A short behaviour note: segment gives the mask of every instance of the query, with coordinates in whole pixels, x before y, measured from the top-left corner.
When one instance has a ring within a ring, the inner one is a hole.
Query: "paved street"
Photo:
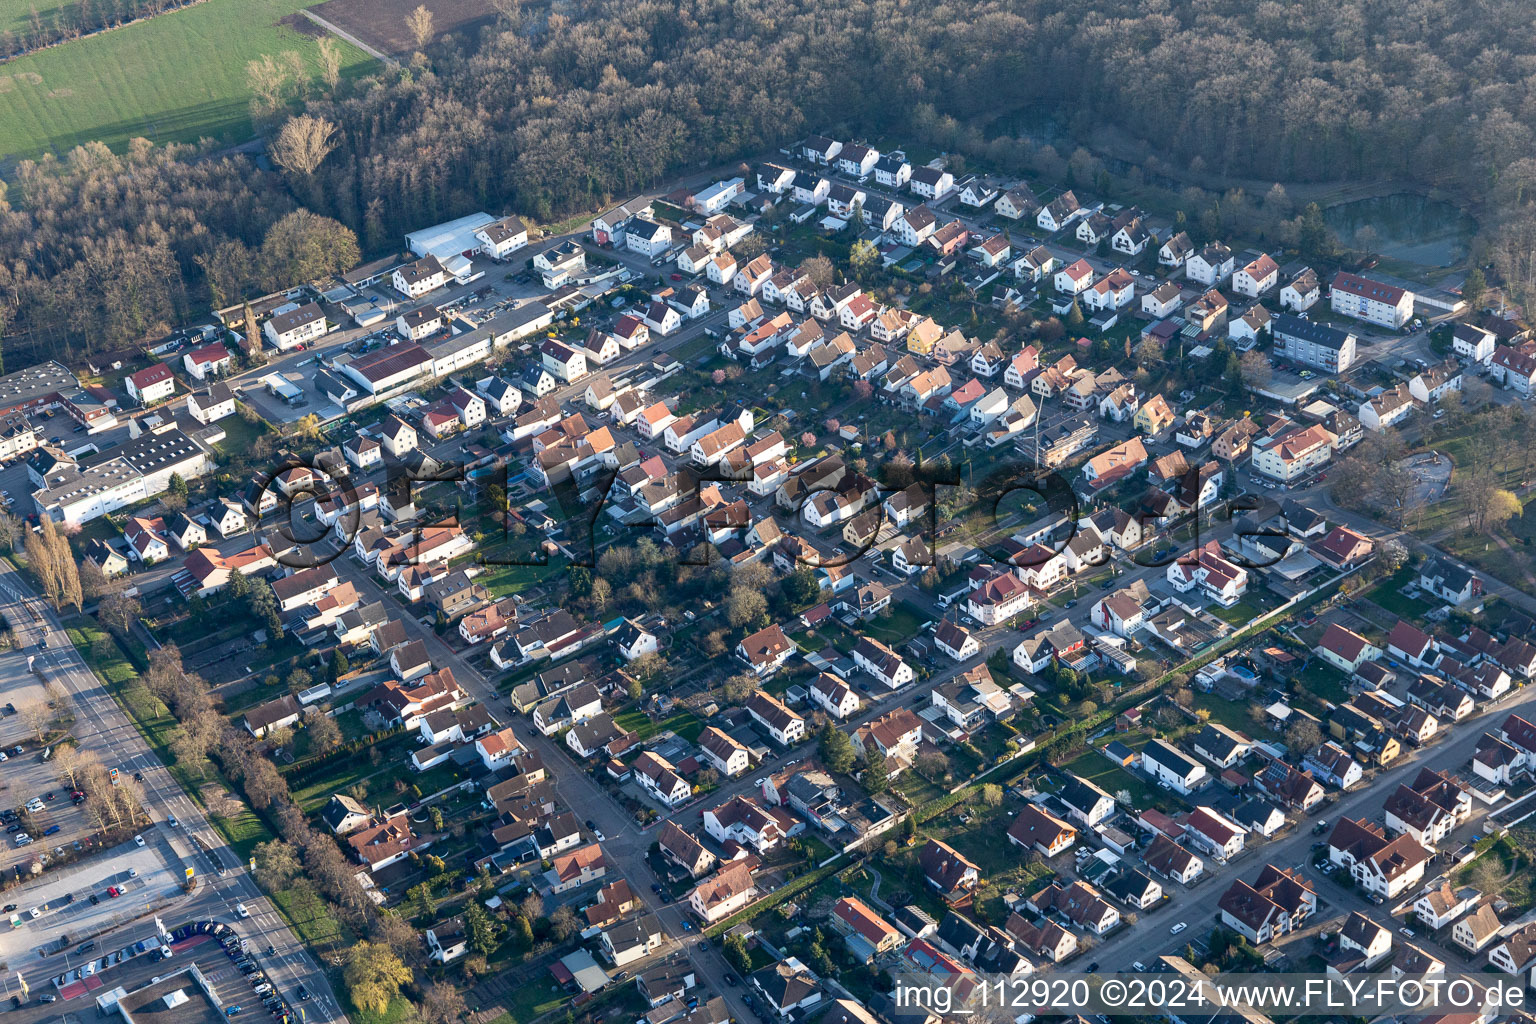
[[[144,808],[160,830],[169,816],[176,816],[180,828],[199,837],[211,851],[212,861],[203,856],[197,890],[164,911],[166,924],[172,926],[201,917],[236,922],[235,905],[243,903],[253,916],[240,924],[240,931],[263,949],[272,944],[279,954],[271,960],[271,973],[281,988],[295,988],[302,983],[314,994],[307,1012],[319,1024],[346,1019],[319,966],[283,923],[241,864],[152,752],[127,717],[82,660],[50,610],[9,563],[0,563],[0,613],[12,624],[19,644],[29,649],[46,636],[49,649],[38,658],[71,693],[78,717],[73,732],[83,750],[95,753],[106,766],[119,768],[128,778],[141,771]],[[143,923],[97,938],[103,949],[145,936]],[[52,883],[45,881],[7,892],[9,899],[27,907],[33,905],[33,891]],[[12,970],[22,969],[35,989],[51,975],[47,966],[10,965]],[[74,870],[84,883],[99,872],[90,862]],[[75,942],[86,937],[70,933]]]

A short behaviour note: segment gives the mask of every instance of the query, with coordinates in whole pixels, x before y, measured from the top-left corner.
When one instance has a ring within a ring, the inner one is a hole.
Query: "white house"
[[[444,285],[448,277],[448,273],[436,256],[429,255],[410,264],[396,269],[392,275],[392,284],[396,291],[408,298],[416,299]]]
[[[1453,351],[1457,356],[1469,361],[1486,364],[1490,361],[1497,346],[1496,338],[1492,333],[1472,324],[1458,322],[1453,329],[1452,340]]]
[[[506,258],[509,254],[528,245],[528,232],[523,222],[515,216],[508,217],[484,226],[475,232],[475,238],[481,243],[481,251],[486,255],[498,260]]]
[[[128,376],[124,380],[125,389],[131,397],[146,407],[174,396],[176,384],[173,372],[167,364],[159,363]]]
[[[320,337],[326,333],[326,322],[324,314],[319,305],[313,302],[301,304],[290,304],[276,308],[263,327],[267,341],[280,350],[287,350]]]
[[[861,701],[852,687],[840,677],[830,672],[821,672],[809,688],[810,699],[835,719],[842,720],[857,712],[861,706]]]
[[[1214,287],[1234,272],[1235,260],[1230,249],[1219,242],[1212,242],[1203,247],[1199,252],[1189,256],[1186,261],[1185,272],[1189,279],[1208,287]]]
[[[1277,264],[1268,254],[1262,254],[1234,273],[1232,287],[1237,294],[1257,299],[1277,283],[1279,271]]]
[[[1330,289],[1330,300],[1333,311],[1393,329],[1399,329],[1412,317],[1414,296],[1411,291],[1342,271],[1335,276]]]
[[[1153,739],[1145,747],[1140,757],[1142,770],[1160,784],[1185,796],[1202,784],[1209,777],[1205,767],[1187,756],[1161,739]]]
[[[672,232],[667,225],[645,218],[637,218],[630,222],[626,228],[626,247],[647,257],[655,257],[666,251],[672,244]]]

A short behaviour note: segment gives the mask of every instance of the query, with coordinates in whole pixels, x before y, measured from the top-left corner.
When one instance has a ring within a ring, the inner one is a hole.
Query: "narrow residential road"
[[[740,1000],[739,990],[724,983],[727,967],[721,957],[707,955],[698,928],[684,929],[684,921],[692,921],[684,903],[665,903],[649,886],[659,881],[646,862],[651,839],[613,799],[553,741],[541,735],[522,717],[509,712],[507,702],[479,669],[412,616],[400,616],[409,638],[423,640],[435,668],[451,667],[461,687],[489,708],[501,709],[521,741],[544,758],[552,783],[563,803],[584,821],[591,819],[606,836],[601,845],[611,866],[611,877],[628,879],[632,890],[659,919],[674,948],[684,950],[699,979],[725,999],[737,1020],[754,1020],[750,1010]],[[368,600],[383,600],[393,607],[393,599],[373,573],[364,570],[349,553],[332,563],[341,578],[352,582]],[[668,951],[662,949],[646,962],[653,962]]]
[[[1361,910],[1379,917],[1383,908],[1372,907],[1356,890],[1347,890],[1313,870],[1311,844],[1327,837],[1311,834],[1310,819],[1302,816],[1295,832],[1271,842],[1261,842],[1226,865],[1205,856],[1205,877],[1190,890],[1164,879],[1165,889],[1173,897],[1167,905],[1140,915],[1140,922],[1113,935],[1086,955],[1087,961],[1098,960],[1106,972],[1127,968],[1131,962],[1182,950],[1189,940],[1203,935],[1216,918],[1220,898],[1237,877],[1252,883],[1264,865],[1301,868],[1330,907],[1330,916]],[[1408,782],[1424,767],[1453,772],[1469,762],[1483,733],[1497,726],[1506,716],[1536,706],[1536,686],[1515,690],[1493,705],[1453,725],[1448,738],[1422,748],[1408,748],[1402,758],[1359,787],[1340,795],[1324,813],[1330,830],[1340,818],[1380,819],[1384,802],[1400,783]],[[1477,824],[1464,826],[1440,845],[1453,848],[1477,830]],[[1187,924],[1190,930],[1174,937],[1169,931],[1178,921]],[[1426,871],[1426,881],[1434,876],[1433,864]]]

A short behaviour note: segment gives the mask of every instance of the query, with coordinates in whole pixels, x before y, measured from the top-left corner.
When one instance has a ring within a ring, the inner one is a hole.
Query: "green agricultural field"
[[[120,151],[132,137],[142,136],[157,142],[191,142],[205,136],[232,143],[246,140],[252,133],[245,73],[248,60],[293,49],[303,57],[312,82],[318,78],[316,39],[278,23],[310,4],[300,0],[209,0],[202,4],[0,64],[0,163],[53,151],[61,154],[79,144],[97,139]],[[372,58],[342,42],[343,74],[354,78],[373,66]],[[18,0],[1,0],[0,17],[8,16]]]

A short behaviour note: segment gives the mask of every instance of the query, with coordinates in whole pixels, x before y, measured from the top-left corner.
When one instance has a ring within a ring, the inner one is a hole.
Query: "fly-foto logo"
[[[735,514],[720,486],[751,484],[751,469],[715,465],[680,468],[662,483],[662,495],[648,506],[627,490],[617,466],[598,465],[549,480],[539,503],[515,509],[509,499],[513,484],[528,479],[526,470],[513,480],[506,460],[470,470],[461,462],[387,460],[383,487],[354,480],[345,467],[292,457],[257,477],[252,506],[261,511],[262,535],[280,565],[299,570],[329,563],[355,545],[364,531],[365,511],[376,506],[385,521],[401,524],[393,538],[451,524],[472,526],[479,539],[475,559],[486,566],[549,566],[552,547],[572,566],[593,568],[602,550],[658,535],[682,565],[703,565],[731,541],[745,545],[765,517]],[[1085,526],[1085,511],[1070,481],[1058,471],[1021,463],[1005,463],[972,482],[966,466],[900,461],[874,472],[845,466],[789,493],[781,488],[774,503],[792,522],[806,525],[805,537],[776,521],[778,549],[794,564],[823,570],[848,567],[900,532],[908,533],[904,559],[913,570],[939,565],[939,552],[957,532],[966,539],[966,563],[1028,569],[1049,563],[1095,526]],[[1273,501],[1252,494],[1214,502],[1188,501],[1173,515],[1164,507],[1122,513],[1138,542],[1124,545],[1133,564],[1150,568],[1194,562],[1211,521],[1236,521],[1228,560],[1246,570],[1267,567],[1283,559],[1289,545],[1284,515]],[[1199,495],[1203,482],[1198,469],[1191,468],[1169,493]],[[842,542],[823,552],[809,537],[842,524]],[[548,541],[519,552],[510,541],[532,528]],[[1093,547],[1082,559],[1089,567],[1110,561],[1107,544]],[[430,504],[417,504],[430,488]]]

